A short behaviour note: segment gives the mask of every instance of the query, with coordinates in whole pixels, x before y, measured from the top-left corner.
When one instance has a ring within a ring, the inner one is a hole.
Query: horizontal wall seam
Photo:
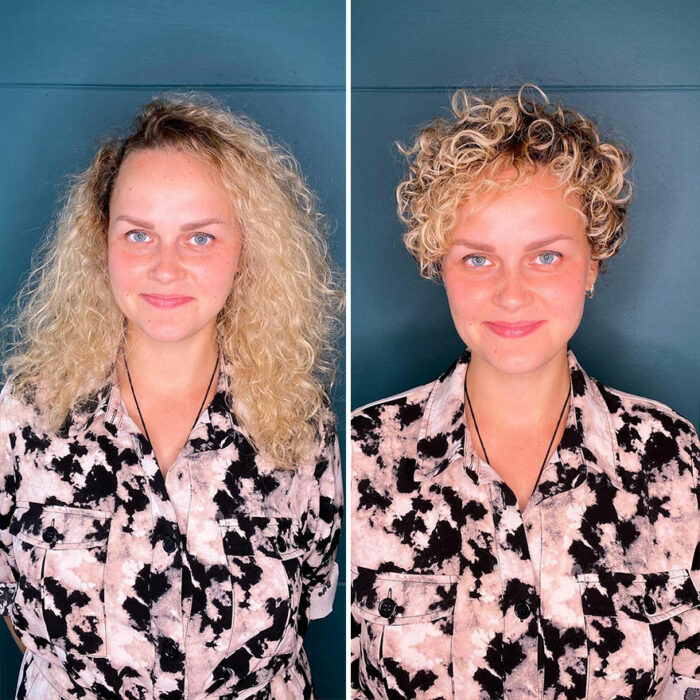
[[[186,83],[164,84],[129,84],[107,83],[52,83],[30,82],[6,82],[0,81],[0,88],[15,89],[73,89],[106,90],[178,90],[233,91],[290,92],[345,92],[345,85],[310,85],[262,84],[204,84]]]
[[[666,85],[570,85],[538,84],[544,91],[565,92],[680,92],[687,91],[691,92],[700,90],[700,84]],[[424,86],[368,86],[364,85],[352,86],[351,92],[438,92],[453,91],[460,88],[476,91],[487,91],[491,90],[516,92],[522,84],[512,85],[456,85]]]

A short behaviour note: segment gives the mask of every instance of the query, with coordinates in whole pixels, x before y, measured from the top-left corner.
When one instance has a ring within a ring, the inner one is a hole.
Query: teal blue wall
[[[628,242],[597,283],[595,298],[587,302],[583,322],[571,345],[588,372],[610,386],[666,402],[698,425],[700,421],[700,272],[700,199],[697,194],[700,164],[700,4],[694,2],[643,0],[588,1],[572,0],[501,0],[497,2],[395,2],[388,0],[353,0],[352,24],[352,406],[358,406],[430,380],[448,366],[463,346],[452,325],[442,285],[422,280],[400,240],[402,230],[396,215],[395,188],[405,169],[394,142],[406,142],[436,114],[448,114],[450,93],[457,87],[517,86],[531,80],[545,88],[552,99],[574,107],[596,119],[604,132],[626,143],[633,152],[637,198],[631,207]]]
[[[7,303],[28,268],[31,250],[47,228],[69,175],[88,166],[100,138],[124,130],[138,107],[156,93],[166,89],[202,89],[220,97],[235,110],[247,113],[293,150],[332,225],[331,248],[334,259],[342,267],[345,253],[345,42],[345,8],[343,0],[270,0],[266,2],[210,0],[204,3],[122,0],[116,3],[39,0],[31,3],[2,3],[0,27],[0,235],[3,252],[0,258],[0,303]],[[345,577],[343,543],[340,554],[341,580],[332,617],[311,623],[306,642],[319,698],[344,698]],[[0,625],[0,700],[12,699],[21,656],[4,624]],[[341,374],[334,404],[344,426],[344,379]]]

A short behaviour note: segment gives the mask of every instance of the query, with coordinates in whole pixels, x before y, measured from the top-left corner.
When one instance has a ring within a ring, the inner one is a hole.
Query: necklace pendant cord
[[[152,449],[153,450],[153,445],[144,419],[136,396],[132,380],[125,355],[123,355],[124,362],[131,391],[137,410],[139,417],[144,428],[145,435]],[[219,352],[217,352],[217,356],[215,366],[211,376],[203,399],[196,416],[190,432],[194,429],[204,406],[219,365]],[[153,452],[155,459],[155,450]]]
[[[553,434],[545,454],[544,459],[540,468],[530,497],[532,496],[539,483],[543,470],[546,465],[549,454],[571,396],[571,388],[569,385],[569,390],[562,408]],[[482,437],[481,436],[475,416],[468,392],[467,380],[469,369],[468,364],[465,379],[465,393],[471,416],[484,457],[487,463],[491,466]]]

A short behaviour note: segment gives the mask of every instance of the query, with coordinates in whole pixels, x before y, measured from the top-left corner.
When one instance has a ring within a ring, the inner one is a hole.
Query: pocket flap
[[[15,510],[10,525],[9,532],[20,540],[41,548],[66,549],[96,547],[104,545],[108,537],[112,518],[109,513],[99,510],[19,501]]]
[[[582,601],[584,614],[592,616],[614,616],[623,615],[653,624],[669,619],[700,605],[700,596],[687,570],[674,570],[666,572],[637,574],[609,572],[581,575],[577,576],[581,589]]]
[[[259,553],[275,558],[286,559],[298,556],[302,553],[301,533],[298,520],[290,517],[255,516],[246,514],[241,514],[231,518],[218,519],[218,524],[221,530],[225,553],[230,556],[250,556]]]
[[[449,575],[435,574],[415,574],[380,572],[362,567],[353,567],[353,612],[360,617],[376,624],[387,625],[400,625],[435,620],[452,615],[456,599],[457,578]]]

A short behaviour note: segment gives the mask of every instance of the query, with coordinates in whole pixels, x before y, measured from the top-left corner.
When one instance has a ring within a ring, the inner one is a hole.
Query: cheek
[[[464,275],[456,274],[446,271],[443,277],[445,287],[451,312],[454,318],[466,324],[479,317],[482,306],[489,298],[489,284],[484,280],[473,280]]]
[[[547,285],[542,287],[541,292],[548,302],[550,309],[554,314],[566,317],[578,315],[584,304],[585,271],[576,270],[559,276],[552,277]]]
[[[237,258],[232,256],[227,256],[221,255],[210,260],[198,270],[198,276],[202,283],[208,290],[210,295],[218,299],[227,297],[237,269]]]
[[[137,267],[130,258],[121,251],[115,248],[108,248],[108,268],[111,286],[115,297],[128,297],[135,280],[138,275]]]

